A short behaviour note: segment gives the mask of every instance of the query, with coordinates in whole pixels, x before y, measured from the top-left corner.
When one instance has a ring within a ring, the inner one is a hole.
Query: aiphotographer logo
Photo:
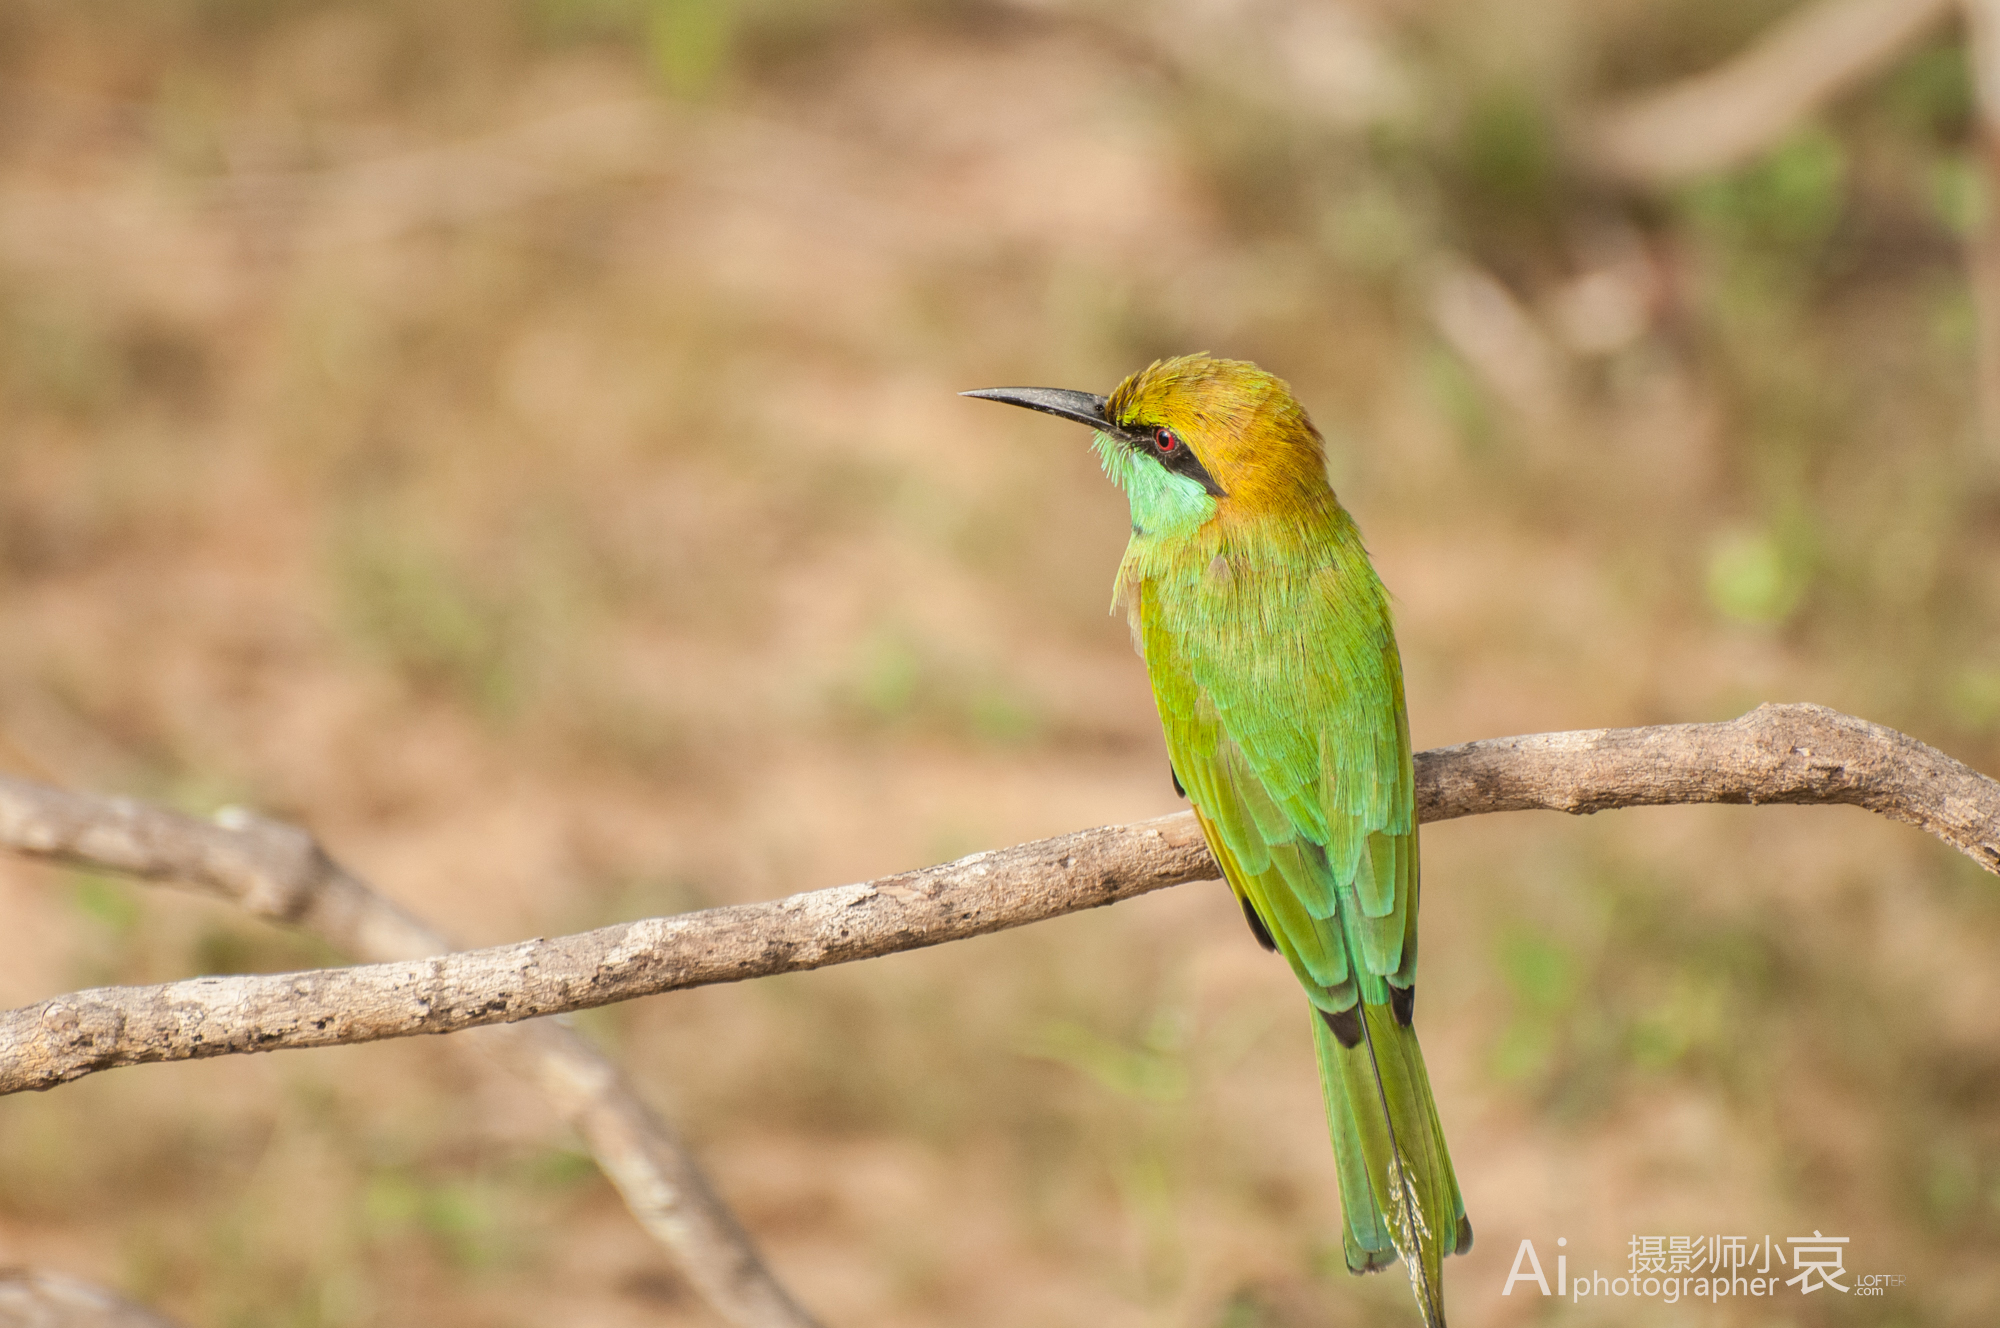
[[[1809,1236],[1751,1238],[1746,1236],[1635,1236],[1629,1239],[1628,1268],[1621,1273],[1606,1274],[1596,1268],[1570,1276],[1565,1237],[1558,1237],[1553,1279],[1549,1274],[1532,1239],[1522,1239],[1501,1295],[1512,1295],[1523,1283],[1544,1295],[1568,1299],[1575,1305],[1589,1299],[1638,1297],[1673,1304],[1685,1300],[1719,1303],[1737,1298],[1774,1297],[1785,1291],[1805,1295],[1824,1289],[1875,1296],[1904,1281],[1900,1274],[1867,1274],[1852,1285],[1844,1260],[1849,1237],[1825,1235],[1816,1230]]]

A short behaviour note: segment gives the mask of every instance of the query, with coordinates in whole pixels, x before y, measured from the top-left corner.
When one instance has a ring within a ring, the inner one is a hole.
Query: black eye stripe
[[[1226,492],[1210,475],[1191,447],[1172,430],[1164,426],[1147,426],[1135,420],[1115,426],[1128,445],[1148,446],[1153,457],[1164,469],[1196,479],[1212,497],[1227,497]]]

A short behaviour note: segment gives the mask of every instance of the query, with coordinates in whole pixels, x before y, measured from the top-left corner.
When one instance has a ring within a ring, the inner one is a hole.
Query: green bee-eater
[[[1307,994],[1342,1195],[1346,1264],[1359,1274],[1405,1259],[1426,1325],[1442,1328],[1441,1258],[1470,1249],[1472,1239],[1413,1027],[1419,880],[1412,756],[1401,669],[1386,593],[1326,476],[1322,438],[1283,381],[1249,363],[1195,355],[1160,361],[1123,381],[1109,397],[1054,388],[997,388],[969,393],[1089,424],[1105,471],[1129,496],[1132,532],[1114,590],[1150,676],[1177,790],[1186,795],[1257,940],[1284,956]]]

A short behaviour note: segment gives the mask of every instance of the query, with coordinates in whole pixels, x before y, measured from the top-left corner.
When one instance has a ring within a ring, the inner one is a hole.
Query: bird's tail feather
[[[1344,1245],[1351,1272],[1377,1271],[1402,1258],[1409,1267],[1414,1293],[1428,1328],[1444,1328],[1441,1258],[1470,1250],[1472,1235],[1436,1112],[1415,1029],[1398,1021],[1390,1005],[1361,1003],[1359,1020],[1350,1014],[1330,1020],[1315,1008],[1314,1035],[1337,1164],[1344,1216]],[[1351,1045],[1335,1032],[1335,1024],[1358,1034]]]

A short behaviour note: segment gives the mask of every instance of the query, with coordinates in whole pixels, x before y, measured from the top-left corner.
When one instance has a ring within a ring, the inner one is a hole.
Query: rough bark
[[[1142,823],[1101,828],[980,854],[932,868],[778,900],[621,924],[580,934],[394,963],[289,974],[197,979],[142,988],[105,988],[59,997],[0,1015],[0,1092],[45,1089],[98,1070],[145,1062],[368,1041],[519,1021],[679,989],[813,968],[966,938],[1216,875],[1192,815],[1184,813]],[[1858,806],[1925,829],[1993,871],[2000,871],[2000,784],[1902,733],[1813,705],[1768,705],[1728,723],[1569,732],[1487,740],[1418,755],[1419,814],[1426,822],[1496,811],[1543,809],[1585,814],[1617,807],[1687,803],[1826,803]],[[134,859],[120,837],[28,833],[0,799],[0,842],[37,854],[116,866]],[[187,866],[221,880],[235,870],[227,856],[194,854]]]
[[[1416,758],[1419,817],[1426,822],[1499,811],[1548,810],[1582,814],[1630,806],[1688,804],[1829,804],[1857,806],[1926,831],[2000,875],[2000,783],[1904,733],[1816,705],[1769,703],[1731,722],[1575,731],[1486,740],[1422,753]]]
[[[531,1019],[678,989],[807,969],[960,939],[1214,875],[1215,869],[1191,816],[1183,814],[1141,824],[1080,832],[867,883],[800,894],[781,900],[626,923],[579,934],[396,962],[284,974],[194,978],[153,987],[94,989],[0,1014],[0,1093],[45,1088],[118,1065],[376,1040]]]

